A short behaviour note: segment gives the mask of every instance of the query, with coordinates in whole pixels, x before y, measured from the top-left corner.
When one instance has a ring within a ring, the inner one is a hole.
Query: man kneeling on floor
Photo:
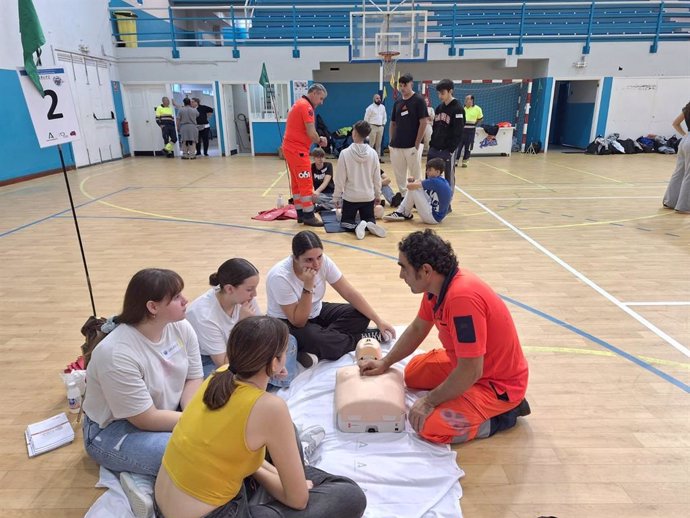
[[[404,372],[407,388],[431,391],[414,403],[408,414],[411,427],[425,439],[437,443],[462,443],[477,438],[484,438],[515,425],[519,416],[525,416],[531,413],[525,395],[528,379],[528,366],[522,351],[513,320],[504,302],[489,286],[467,269],[460,269],[451,245],[429,229],[408,235],[398,244],[400,276],[414,293],[424,293],[418,315],[383,359],[364,362],[360,365],[362,375],[378,375],[417,350],[435,324],[443,347],[412,358]]]

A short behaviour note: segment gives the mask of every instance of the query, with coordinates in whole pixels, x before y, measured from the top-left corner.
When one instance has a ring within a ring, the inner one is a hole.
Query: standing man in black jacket
[[[196,108],[199,114],[196,121],[199,132],[199,137],[196,146],[196,154],[197,156],[201,155],[202,143],[205,156],[209,156],[208,154],[210,131],[210,126],[208,118],[208,115],[214,113],[214,111],[211,107],[201,104],[200,98],[193,98],[197,105]]]
[[[448,79],[443,79],[435,86],[442,104],[436,108],[433,125],[433,130],[428,153],[428,159],[437,158],[443,159],[445,164],[445,177],[449,184],[453,193],[455,188],[455,152],[462,138],[465,121],[464,107],[453,97],[454,83]]]

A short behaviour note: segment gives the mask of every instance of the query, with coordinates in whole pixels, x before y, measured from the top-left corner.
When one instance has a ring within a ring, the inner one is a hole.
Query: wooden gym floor
[[[690,217],[662,209],[661,200],[676,157],[657,155],[591,157],[579,154],[552,153],[538,156],[474,157],[468,169],[459,169],[454,211],[437,230],[452,243],[462,265],[475,271],[504,296],[515,319],[531,370],[528,398],[533,412],[513,429],[492,438],[457,447],[459,465],[464,469],[462,507],[466,518],[533,518],[543,515],[570,518],[687,517],[690,492]],[[78,330],[91,310],[63,177],[57,175],[0,188],[0,352],[2,360],[0,434],[0,517],[81,517],[102,491],[94,488],[98,467],[83,452],[80,431],[74,444],[29,461],[22,435],[27,424],[66,410],[65,390],[57,373],[78,355],[82,338]],[[250,220],[251,215],[273,206],[279,193],[289,197],[283,163],[275,158],[214,158],[191,161],[133,158],[71,172],[70,176],[99,316],[118,313],[126,284],[135,270],[152,265],[177,270],[186,282],[185,293],[191,300],[207,289],[207,278],[222,261],[237,255],[251,260],[264,275],[274,263],[289,254],[291,236],[302,228],[292,221],[265,223]],[[322,234],[326,251],[386,320],[402,326],[414,317],[419,301],[398,277],[396,245],[401,237],[424,226],[417,221],[385,224],[390,236],[357,241],[353,234]],[[260,305],[266,307],[263,284],[259,292]],[[425,346],[438,345],[435,335]]]

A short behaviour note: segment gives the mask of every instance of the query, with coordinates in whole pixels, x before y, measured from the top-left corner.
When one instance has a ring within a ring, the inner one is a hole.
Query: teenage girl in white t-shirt
[[[371,331],[371,336],[376,336],[381,342],[395,337],[395,329],[380,317],[361,294],[350,284],[335,264],[324,252],[321,240],[313,231],[302,231],[295,235],[292,241],[292,254],[275,265],[269,272],[266,282],[268,305],[267,315],[287,321],[291,334],[298,340],[298,358],[305,367],[311,366],[311,361],[305,359],[305,353],[316,355],[320,359],[335,360],[354,349],[358,340],[368,333],[367,326],[371,320],[378,328]],[[327,285],[333,287],[349,304],[342,304],[323,302]]]
[[[260,279],[258,269],[247,260],[242,258],[233,258],[224,262],[209,278],[210,289],[193,301],[189,306],[186,317],[196,332],[198,339],[204,373],[204,377],[208,377],[216,368],[228,363],[226,352],[228,340],[231,331],[238,322],[248,317],[262,315],[256,299],[256,292]],[[288,376],[283,378],[271,378],[271,386],[287,386],[297,373],[296,355],[297,351],[297,343],[294,337],[289,336],[287,360]]]
[[[182,294],[184,283],[178,274],[170,270],[150,268],[139,271],[130,280],[125,294],[122,312],[113,319],[119,325],[104,338],[94,350],[87,369],[83,432],[86,452],[100,465],[115,472],[122,472],[120,479],[128,496],[137,491],[139,478],[130,474],[148,475],[152,478],[147,482],[151,488],[172,430],[181,416],[181,412],[201,385],[203,374],[196,333],[185,319],[187,300]]]

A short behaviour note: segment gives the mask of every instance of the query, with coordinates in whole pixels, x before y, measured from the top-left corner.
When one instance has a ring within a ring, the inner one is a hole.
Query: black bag
[[[623,140],[618,140],[618,141],[623,147],[626,154],[633,154],[637,152],[636,147],[633,140],[631,139],[627,139]]]
[[[668,139],[666,145],[674,149],[677,154],[678,150],[678,149],[680,141],[675,135]]]

